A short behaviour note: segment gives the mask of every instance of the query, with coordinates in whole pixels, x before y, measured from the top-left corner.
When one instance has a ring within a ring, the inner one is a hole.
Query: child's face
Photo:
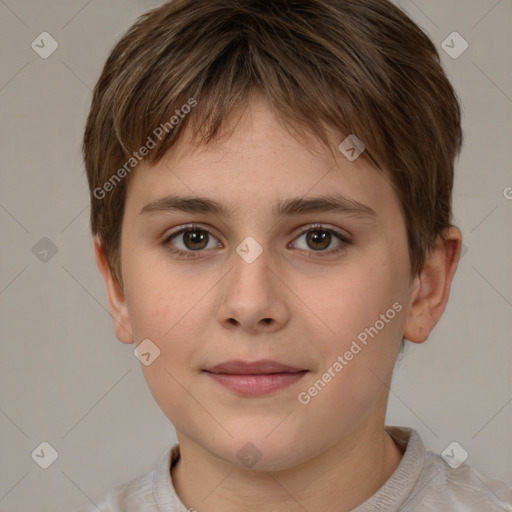
[[[232,136],[207,149],[193,150],[186,141],[153,168],[140,164],[129,183],[122,235],[121,256],[127,316],[116,331],[122,342],[151,340],[162,352],[152,364],[142,369],[155,399],[176,428],[181,442],[189,441],[224,460],[242,465],[236,453],[251,441],[263,456],[256,466],[265,469],[291,467],[337,445],[342,449],[343,441],[382,427],[390,382],[410,304],[413,298],[405,223],[391,185],[362,157],[352,163],[339,152],[335,163],[327,150],[314,154],[281,128],[264,102],[255,102]],[[276,383],[267,377],[225,377],[235,388],[226,386],[205,370],[231,360],[249,361],[272,360],[304,371],[282,376],[285,386],[272,390],[265,387]],[[329,211],[314,211],[277,217],[272,210],[288,201],[341,196],[370,207],[376,215]],[[231,211],[231,215],[165,210],[141,212],[147,205],[171,195],[209,199]],[[166,242],[170,234],[191,223],[203,231],[181,234]],[[256,254],[253,245],[242,243],[249,236],[264,250],[251,264],[244,259]],[[349,245],[319,228],[337,231],[353,241]],[[187,252],[186,256],[171,252],[172,247]],[[251,394],[246,381],[251,380],[256,387]]]

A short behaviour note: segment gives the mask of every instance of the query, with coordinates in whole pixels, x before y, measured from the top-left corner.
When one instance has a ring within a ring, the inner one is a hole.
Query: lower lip
[[[207,372],[207,374],[219,383],[231,390],[240,394],[254,396],[267,394],[298,382],[308,371],[302,371],[293,373],[280,373],[253,375],[237,374],[224,374]]]

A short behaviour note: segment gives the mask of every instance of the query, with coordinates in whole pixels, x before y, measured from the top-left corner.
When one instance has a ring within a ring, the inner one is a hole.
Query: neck
[[[376,493],[397,468],[402,458],[402,453],[382,427],[376,428],[366,425],[351,434],[313,459],[299,465],[279,471],[259,471],[236,467],[219,459],[182,434],[178,433],[181,457],[172,471],[173,484],[180,499],[190,509],[199,512],[212,512],[220,510],[224,512],[254,511],[283,512],[303,512],[307,510],[322,510],[326,512],[343,512],[352,510]]]

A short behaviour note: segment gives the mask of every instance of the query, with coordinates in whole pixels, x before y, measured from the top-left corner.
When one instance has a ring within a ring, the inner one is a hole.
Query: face
[[[149,388],[160,407],[175,426],[180,443],[187,440],[219,459],[242,466],[244,450],[259,459],[257,466],[265,470],[285,468],[302,463],[375,423],[383,423],[389,383],[402,337],[411,291],[406,227],[390,182],[362,157],[351,162],[340,152],[335,156],[319,147],[314,151],[295,139],[279,124],[263,101],[254,101],[232,135],[207,148],[194,149],[185,139],[154,167],[141,163],[129,182],[122,233],[121,256],[126,315],[123,334],[118,335],[124,342],[148,340],[145,352],[159,355],[149,366],[142,366]]]

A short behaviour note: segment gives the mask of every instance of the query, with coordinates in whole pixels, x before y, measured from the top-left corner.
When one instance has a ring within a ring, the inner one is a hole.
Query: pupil
[[[315,250],[321,250],[326,248],[329,246],[331,239],[331,234],[326,231],[321,230],[319,231],[312,231],[308,233],[307,238],[307,242],[310,247]],[[320,243],[320,247],[314,245],[317,244]]]
[[[199,230],[193,231],[187,231],[184,236],[185,240],[185,244],[189,250],[198,250],[203,248],[207,245],[208,239],[208,235],[205,231]],[[205,246],[204,241],[207,241]]]

